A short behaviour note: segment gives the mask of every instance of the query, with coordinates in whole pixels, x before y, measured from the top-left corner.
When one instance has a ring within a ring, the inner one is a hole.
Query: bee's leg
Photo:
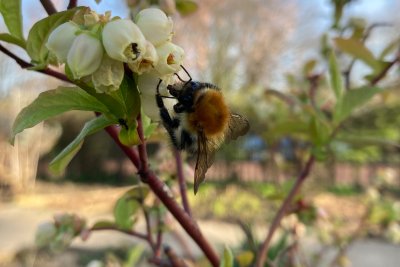
[[[173,108],[176,113],[183,113],[185,110],[184,104],[183,106],[181,103],[178,103],[174,105]]]
[[[163,121],[164,126],[170,136],[171,140],[175,147],[179,149],[179,147],[178,142],[176,137],[176,133],[175,133],[180,124],[180,123],[179,119],[175,118],[171,118],[170,114],[169,113],[164,104],[163,99],[159,92],[159,87],[162,81],[163,80],[160,80],[157,86],[156,99],[157,105],[159,109],[159,113],[162,121]]]
[[[189,79],[186,83],[190,82],[191,80],[192,82],[192,78],[188,71],[187,72],[186,67],[185,69],[183,65],[180,65],[187,75],[188,75]]]

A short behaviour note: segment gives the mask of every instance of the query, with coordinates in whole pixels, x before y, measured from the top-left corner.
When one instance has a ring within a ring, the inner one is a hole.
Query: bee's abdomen
[[[208,90],[199,96],[195,104],[194,112],[190,113],[188,117],[188,121],[191,128],[196,131],[200,130],[204,131],[205,135],[208,136],[218,135],[224,133],[228,124],[229,116],[230,112],[228,107],[225,102],[221,92],[214,90]]]

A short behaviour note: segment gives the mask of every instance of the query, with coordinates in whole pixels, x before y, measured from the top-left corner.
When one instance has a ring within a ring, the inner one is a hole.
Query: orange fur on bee
[[[221,92],[214,90],[207,90],[201,93],[197,98],[195,103],[194,112],[189,114],[188,118],[188,122],[192,129],[196,131],[202,130],[206,136],[210,136],[219,135],[224,133],[228,124],[229,117],[230,113],[229,109],[225,102]]]

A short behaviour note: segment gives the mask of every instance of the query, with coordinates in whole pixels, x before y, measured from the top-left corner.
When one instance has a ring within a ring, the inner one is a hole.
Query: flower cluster
[[[136,17],[135,22],[117,17],[111,18],[110,13],[100,15],[87,8],[75,15],[73,19],[57,27],[50,35],[46,44],[47,48],[57,59],[57,63],[66,63],[66,67],[74,79],[81,79],[92,84],[96,91],[107,93],[118,90],[123,79],[125,64],[134,72],[140,75],[146,73],[158,79],[169,80],[174,74],[180,70],[184,55],[183,49],[171,42],[173,33],[173,22],[164,12],[156,8],[148,8],[141,11]]]

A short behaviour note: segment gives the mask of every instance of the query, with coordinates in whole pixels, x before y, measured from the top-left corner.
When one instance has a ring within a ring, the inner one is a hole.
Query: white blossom
[[[156,67],[156,71],[162,76],[179,72],[180,69],[184,59],[184,50],[180,47],[170,42],[167,42],[162,45],[158,47],[156,47],[157,53],[159,57],[159,61]]]
[[[82,33],[76,37],[70,49],[68,54],[67,61],[69,67],[75,79],[78,79],[84,76],[90,75],[97,70],[101,63],[103,54],[103,49],[100,40],[86,33]]]
[[[142,73],[147,72],[155,68],[155,67],[158,63],[159,58],[156,50],[154,46],[148,41],[146,43],[146,51],[142,58],[141,57],[140,62],[136,62],[132,64],[127,63],[131,70],[139,74],[144,74]]]
[[[139,61],[141,57],[145,54],[146,50],[146,40],[139,28],[131,20],[123,19],[118,19],[107,23],[104,28],[102,34],[102,38],[104,47],[109,57],[113,58],[113,59],[128,63],[134,63],[135,61]]]
[[[139,12],[136,18],[136,22],[138,26],[148,41],[149,40],[156,47],[168,41],[171,41],[173,33],[173,23],[171,18],[166,15],[163,11],[157,8],[147,8]]]
[[[138,87],[141,93],[141,100],[143,112],[154,121],[160,121],[159,110],[157,106],[155,95],[158,83],[160,79],[156,73],[150,72],[139,76],[138,83]],[[160,85],[160,95],[170,96],[169,95],[167,88],[168,83],[165,81],[170,81],[173,79],[169,79],[164,80]],[[173,105],[176,104],[176,100],[172,99],[165,98],[164,103],[165,107],[169,110],[173,110]]]
[[[65,63],[67,59],[68,53],[76,37],[76,34],[80,29],[78,25],[70,21],[62,24],[52,31],[47,40],[46,46],[51,52],[55,54],[60,64],[61,63]]]

